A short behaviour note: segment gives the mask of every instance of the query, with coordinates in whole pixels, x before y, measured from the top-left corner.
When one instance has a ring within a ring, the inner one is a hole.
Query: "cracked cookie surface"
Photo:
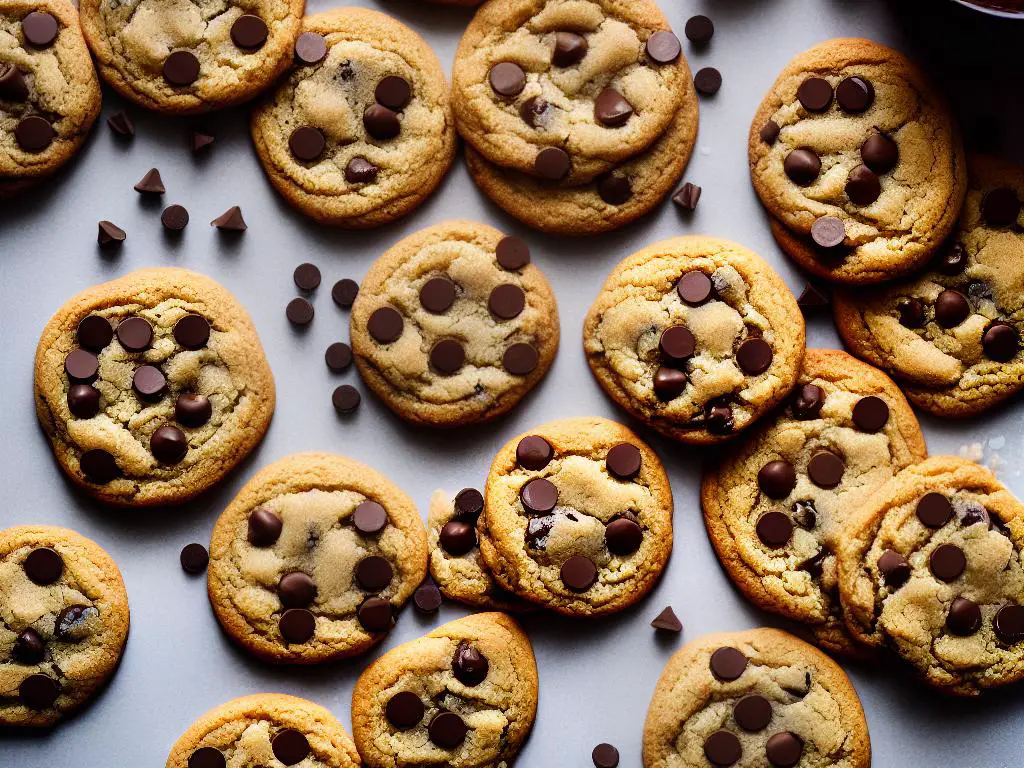
[[[0,726],[50,726],[86,703],[114,673],[127,639],[129,624],[129,608],[123,580],[115,563],[96,543],[70,530],[48,526],[21,526],[0,531]]]
[[[851,656],[864,651],[846,632],[838,596],[838,557],[844,524],[898,471],[927,457],[925,443],[919,425],[902,393],[886,375],[837,350],[808,349],[797,385],[785,408],[741,445],[705,466],[701,491],[705,523],[721,563],[739,589],[758,606],[807,624],[817,644],[830,651]]]
[[[797,377],[805,346],[804,321],[796,301],[779,275],[754,252],[729,241],[703,236],[686,236],[656,243],[626,258],[613,270],[588,314],[584,326],[584,346],[590,368],[605,392],[621,407],[665,435],[689,443],[718,443],[744,430],[787,395]]]
[[[444,624],[425,636],[392,649],[364,671],[354,687],[352,702],[353,734],[361,755],[370,768],[397,768],[414,765],[444,765],[453,768],[508,768],[528,735],[536,715],[538,691],[537,669],[531,643],[515,621],[503,613],[480,613]]]
[[[558,310],[549,284],[537,266],[530,263],[528,244],[519,238],[503,236],[496,228],[474,222],[450,221],[427,228],[400,241],[375,262],[362,283],[351,314],[351,343],[361,377],[390,408],[407,421],[436,426],[453,426],[488,421],[510,410],[543,378],[552,363],[559,343]]]
[[[213,110],[250,100],[274,82],[290,63],[305,7],[306,0],[81,0],[80,7],[83,31],[104,79],[126,98],[146,108],[173,114],[194,114]]]
[[[455,151],[455,131],[447,80],[436,56],[421,36],[388,15],[367,9],[342,8],[306,17],[297,47],[304,55],[272,94],[252,111],[251,132],[258,156],[271,183],[293,206],[321,223],[352,228],[374,227],[393,220],[417,207],[437,187],[451,165]]]
[[[205,713],[176,742],[167,759],[166,768],[218,768],[266,765],[283,766],[299,765],[303,768],[359,768],[361,762],[351,738],[342,725],[328,710],[307,700],[283,694],[256,694],[232,700]]]
[[[771,216],[772,231],[782,248],[805,269],[827,279],[845,283],[876,283],[905,274],[923,265],[953,230],[966,187],[964,154],[957,127],[943,99],[915,66],[896,50],[863,39],[838,39],[824,42],[798,55],[787,65],[758,109],[749,134],[749,160],[754,188]]]
[[[657,684],[646,718],[643,743],[643,768],[704,768],[708,766],[807,766],[841,768],[869,768],[871,761],[870,741],[860,699],[843,670],[818,650],[779,629],[755,629],[736,633],[708,635],[685,646],[670,659]]]
[[[360,654],[382,640],[393,626],[395,615],[426,575],[427,547],[424,526],[412,501],[380,473],[351,459],[329,454],[297,454],[268,465],[247,483],[217,521],[211,538],[208,590],[213,609],[224,630],[241,646],[267,660],[289,663],[313,663]]]
[[[849,525],[840,558],[840,589],[848,627],[859,640],[877,646],[887,646],[911,666],[926,683],[953,694],[974,696],[989,688],[1009,684],[1024,676],[1024,506],[985,468],[961,458],[940,456],[906,468],[881,489]]]
[[[955,241],[937,254],[926,272],[910,280],[871,291],[838,291],[834,299],[836,325],[845,343],[855,354],[883,368],[902,381],[910,401],[939,416],[963,417],[979,414],[1024,389],[1024,357],[1021,353],[1019,324],[1024,318],[1024,168],[977,154],[968,160],[969,188]]]
[[[177,503],[193,497],[220,480],[259,443],[269,424],[275,404],[274,382],[252,320],[234,297],[216,282],[198,273],[176,268],[143,269],[78,293],[54,315],[44,330],[35,357],[36,411],[61,467],[80,486],[104,502],[129,506]]]

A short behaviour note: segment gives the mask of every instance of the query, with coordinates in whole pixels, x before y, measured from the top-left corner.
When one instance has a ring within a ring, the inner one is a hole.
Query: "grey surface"
[[[76,163],[60,179],[0,210],[0,365],[2,526],[37,522],[67,525],[99,541],[122,567],[132,610],[131,634],[124,660],[110,687],[82,714],[47,735],[7,734],[0,742],[0,766],[162,767],[170,746],[198,715],[232,697],[260,691],[287,691],[327,705],[348,727],[351,688],[359,672],[377,654],[464,612],[448,605],[437,618],[422,619],[407,607],[396,630],[373,655],[312,669],[274,668],[244,655],[222,636],[206,601],[205,579],[186,576],[177,565],[179,548],[192,541],[208,542],[213,523],[230,498],[256,469],[290,453],[307,450],[336,451],[366,461],[390,476],[425,511],[433,489],[481,485],[493,453],[507,438],[547,419],[594,414],[624,418],[600,393],[587,371],[579,340],[583,315],[613,264],[645,244],[680,232],[705,233],[733,238],[764,255],[798,292],[803,282],[775,246],[747,178],[745,142],[750,115],[782,66],[798,51],[831,36],[861,35],[906,47],[949,46],[935,52],[967,118],[980,91],[1001,92],[958,33],[910,25],[915,39],[908,41],[891,5],[881,2],[664,0],[663,6],[678,31],[691,13],[708,12],[718,27],[708,51],[685,50],[694,69],[713,63],[725,76],[719,96],[701,103],[701,135],[686,178],[705,187],[699,210],[687,218],[668,205],[646,221],[615,234],[583,241],[541,237],[504,215],[474,190],[460,161],[426,206],[392,226],[361,234],[322,229],[292,212],[267,184],[249,146],[244,110],[198,120],[172,120],[130,108],[139,129],[132,144],[120,143],[102,123]],[[176,264],[210,274],[234,292],[254,316],[278,384],[277,414],[262,447],[220,487],[182,508],[139,512],[106,510],[65,483],[33,414],[31,370],[37,336],[52,312],[78,290],[137,268]],[[449,433],[416,430],[397,420],[358,383],[356,374],[330,375],[322,360],[327,344],[347,337],[348,317],[330,302],[329,287],[339,277],[361,278],[372,261],[398,239],[429,224],[454,216],[478,219],[527,237],[560,302],[563,344],[550,375],[512,415],[492,426]],[[538,720],[520,766],[588,766],[593,745],[608,740],[620,748],[624,768],[639,767],[641,732],[648,700],[661,667],[683,640],[657,640],[647,622],[671,603],[685,624],[684,641],[708,632],[780,623],[746,604],[719,569],[701,523],[697,489],[701,452],[644,433],[668,465],[676,500],[675,554],[654,595],[623,615],[592,623],[536,615],[526,621],[540,665],[541,696]],[[866,708],[878,766],[945,766],[999,768],[1022,765],[1024,705],[1020,690],[1000,692],[979,701],[946,700],[923,689],[892,667],[849,668]],[[1018,495],[1024,488],[1016,463],[1021,446],[1019,402],[993,416],[959,424],[923,419],[932,452],[951,452],[976,443]],[[383,8],[427,35],[447,69],[468,15],[465,11],[383,0],[357,3]],[[144,204],[130,187],[154,164],[169,188],[164,203],[185,203],[193,219],[180,243],[163,238],[158,207]],[[315,299],[317,317],[307,333],[295,333],[284,319],[284,306],[295,294],[291,269],[309,259],[322,267],[325,281]],[[233,203],[241,205],[251,228],[236,244],[221,240],[207,223]],[[354,419],[339,420],[331,409],[330,391],[345,380],[364,390],[364,404]],[[126,229],[129,237],[120,255],[104,256],[95,245],[97,219],[110,219]],[[191,125],[213,127],[218,141],[209,157],[197,163],[185,148]],[[997,142],[1021,128],[997,101],[983,127]],[[812,345],[838,346],[826,316],[809,324]],[[955,79],[971,67],[987,78],[962,88]],[[107,92],[105,116],[121,103]],[[310,2],[312,11],[331,7],[328,2]]]

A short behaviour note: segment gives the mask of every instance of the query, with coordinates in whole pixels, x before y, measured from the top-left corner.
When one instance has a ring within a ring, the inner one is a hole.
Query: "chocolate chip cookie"
[[[926,271],[910,280],[871,291],[840,291],[835,296],[835,320],[841,336],[853,353],[883,368],[903,382],[908,398],[918,406],[939,416],[964,417],[979,414],[1019,392],[1024,385],[1024,365],[1018,325],[1024,309],[1024,168],[988,157],[972,156],[969,162],[970,183],[956,238],[939,252]]]
[[[781,401],[796,382],[805,347],[804,321],[795,299],[778,274],[756,254],[736,243],[705,236],[686,236],[659,242],[628,257],[615,268],[589,312],[584,325],[584,348],[592,371],[605,392],[619,405],[663,434],[688,443],[706,444],[723,441],[741,432]]]
[[[846,632],[838,596],[838,556],[844,524],[898,471],[927,457],[924,438],[907,401],[893,382],[879,371],[837,350],[808,349],[797,385],[782,410],[743,442],[705,465],[701,494],[706,527],[721,563],[737,587],[757,606],[807,624],[817,644],[832,652],[855,656],[863,650]]]
[[[446,427],[488,421],[510,410],[541,380],[553,361],[559,342],[558,312],[550,286],[538,267],[531,263],[528,243],[518,237],[506,236],[485,224],[450,220],[413,234],[389,249],[369,270],[351,310],[351,340],[356,363],[363,380],[399,416],[415,423]]]
[[[839,560],[839,583],[847,625],[857,639],[874,646],[887,646],[908,663],[925,682],[948,693],[974,696],[987,689],[1012,683],[1024,677],[1024,507],[987,469],[964,459],[945,456],[932,458],[901,471],[866,504],[848,525]]]
[[[269,87],[290,64],[305,8],[305,0],[227,0],[216,4],[200,0],[80,0],[80,10],[84,34],[104,79],[126,98],[146,108],[173,114],[198,114],[247,101]]]
[[[427,635],[392,649],[367,668],[356,682],[352,699],[353,738],[368,768],[421,765],[442,765],[452,768],[502,768],[511,764],[535,721],[538,687],[537,667],[529,639],[512,619],[503,613],[479,613],[442,625]]]
[[[693,768],[741,766],[868,768],[871,764],[871,749],[866,721],[857,693],[841,668],[815,648],[780,630],[755,629],[728,634],[708,635],[684,647],[670,659],[659,680],[647,714],[643,744],[643,768]]]
[[[427,553],[426,534],[417,510],[409,498],[380,473],[357,462],[337,455],[309,453],[290,456],[264,468],[245,485],[216,523],[211,539],[208,590],[215,614],[229,636],[252,653],[278,663],[315,663],[360,654],[382,640],[393,626],[396,614],[426,575]]]
[[[126,642],[129,626],[129,609],[124,584],[116,564],[96,543],[72,531],[56,527],[38,525],[9,528],[0,532],[0,660],[0,726],[50,726],[85,704],[114,673]]]
[[[233,766],[281,765],[285,766],[300,765],[304,768],[359,768],[361,762],[351,738],[342,725],[328,710],[307,700],[283,694],[256,694],[232,700],[209,711],[196,721],[176,742],[168,757],[166,768],[225,768]]]
[[[548,180],[588,181],[650,146],[669,126],[686,99],[694,94],[682,48],[663,14],[652,0],[493,0],[480,7],[462,38],[453,68],[453,92],[459,133],[491,163]]]
[[[251,131],[258,156],[271,183],[294,207],[321,223],[350,228],[374,227],[391,221],[413,210],[439,185],[455,155],[455,133],[448,86],[440,63],[426,42],[412,30],[383,13],[361,8],[341,8],[305,17],[296,46],[296,64],[274,92],[252,112]]]
[[[953,229],[967,187],[964,154],[957,126],[945,102],[917,67],[898,52],[880,44],[860,39],[838,39],[824,42],[795,57],[782,72],[756,113],[749,134],[749,159],[754,187],[771,217],[772,232],[782,248],[805,269],[827,279],[844,283],[876,283],[906,274],[926,263]]]
[[[75,483],[105,502],[129,507],[176,503],[192,498],[220,480],[259,443],[269,424],[275,404],[275,385],[252,320],[234,297],[216,282],[198,273],[176,268],[143,269],[79,293],[55,314],[44,330],[37,349],[35,363],[36,411],[60,465]]]
[[[566,419],[544,424],[511,440],[498,452],[491,467],[486,486],[481,553],[488,568],[501,586],[522,598],[567,615],[594,616],[620,611],[644,597],[659,579],[672,550],[672,493],[666,473],[657,455],[628,428],[600,417]]]

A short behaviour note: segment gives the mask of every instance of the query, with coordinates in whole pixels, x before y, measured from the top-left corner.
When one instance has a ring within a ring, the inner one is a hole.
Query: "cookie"
[[[76,9],[69,0],[9,0],[0,6],[0,198],[12,197],[53,173],[70,159],[83,144],[100,111],[102,94],[81,30]]]
[[[783,250],[803,268],[823,278],[842,283],[876,283],[904,275],[925,264],[952,231],[967,187],[964,154],[958,129],[945,102],[923,73],[900,53],[878,43],[860,39],[835,39],[820,44],[796,56],[783,71],[756,112],[749,134],[749,159],[753,186],[770,216],[772,231]]]
[[[724,441],[747,428],[784,398],[796,381],[805,348],[804,321],[795,299],[778,274],[755,253],[737,244],[708,236],[686,236],[655,243],[628,257],[614,269],[589,312],[584,325],[584,347],[591,370],[606,393],[621,407],[665,435],[687,443],[706,444]]]
[[[292,206],[321,223],[350,228],[367,228],[387,223],[413,210],[438,186],[455,156],[455,132],[447,81],[436,55],[417,33],[385,14],[363,8],[340,8],[306,17],[296,47],[296,64],[275,90],[252,111],[251,132],[258,157],[272,185]]]
[[[550,286],[538,267],[530,263],[529,246],[519,237],[505,236],[491,226],[467,221],[447,221],[420,231],[398,242],[374,263],[361,285],[351,313],[351,340],[357,366],[364,381],[398,416],[418,424],[448,427],[488,421],[510,410],[542,379],[553,361],[559,342],[558,312]]]
[[[534,725],[538,693],[537,667],[529,639],[512,618],[500,613],[480,613],[444,624],[427,635],[393,649],[374,662],[359,677],[352,695],[353,736],[367,768],[394,768],[398,766],[443,765],[452,768],[508,768]]]
[[[290,64],[303,16],[306,0],[229,0],[215,4],[194,0],[81,0],[80,9],[83,31],[104,80],[126,98],[143,107],[169,114],[197,114],[244,102],[268,88]]]
[[[35,356],[35,394],[37,414],[61,467],[75,483],[104,502],[124,506],[144,506],[187,501],[220,480],[259,443],[269,424],[276,403],[274,382],[253,323],[236,299],[216,282],[198,273],[176,268],[142,269],[79,293],[57,311],[44,330]]]
[[[208,589],[211,604],[222,627],[234,641],[263,659],[284,663],[314,663],[358,655],[382,640],[392,628],[396,614],[426,575],[427,554],[426,533],[412,500],[380,473],[351,459],[329,454],[305,453],[284,458],[262,469],[246,484],[217,521],[211,538]]]
[[[696,97],[691,92],[667,130],[650,148],[616,166],[608,173],[576,186],[570,186],[563,182],[552,182],[490,163],[468,144],[466,148],[466,160],[471,176],[479,187],[503,210],[533,228],[553,234],[588,235],[614,230],[642,217],[659,205],[678,182],[689,160],[696,137],[698,117]]]
[[[300,765],[304,768],[359,768],[361,762],[351,738],[342,725],[328,710],[307,700],[287,695],[265,693],[238,698],[212,709],[197,720],[176,742],[168,757],[165,768],[225,768],[231,766],[281,765],[285,766]]]
[[[726,634],[708,635],[685,646],[670,659],[657,684],[644,726],[643,768],[704,768],[708,766],[830,766],[836,768],[869,768],[871,761],[870,737],[859,697],[843,670],[817,649],[780,630],[762,628]]]
[[[129,630],[129,607],[122,577],[112,558],[94,542],[68,529],[36,525],[9,528],[0,532],[0,657],[6,661],[0,667],[0,726],[51,726],[90,700],[115,671],[124,648]]]
[[[938,416],[963,417],[976,415],[1015,395],[1024,385],[1024,363],[1017,324],[1024,308],[1024,177],[1024,168],[987,157],[972,155],[969,165],[969,189],[956,238],[939,252],[925,272],[904,282],[868,291],[839,291],[834,298],[835,323],[846,345],[855,354],[883,368],[901,381],[911,402]]]
[[[673,500],[668,478],[658,456],[629,429],[607,419],[593,417],[565,419],[544,424],[509,441],[497,454],[490,468],[485,495],[481,556],[501,586],[524,599],[567,615],[594,616],[621,611],[644,597],[657,582],[671,554]]]
[[[1024,678],[1024,507],[988,470],[965,459],[941,455],[905,469],[882,488],[848,525],[839,560],[839,584],[848,627],[857,639],[874,646],[887,646],[908,663],[926,683],[951,694],[974,695]]]
[[[458,128],[463,137],[491,163],[549,180],[589,181],[650,146],[667,130],[686,99],[694,98],[689,70],[679,42],[657,5],[650,0],[491,0],[479,8],[461,40],[453,68],[453,97]]]
[[[923,435],[907,401],[894,383],[881,372],[837,350],[808,349],[795,391],[781,410],[742,443],[730,447],[729,453],[705,463],[701,491],[705,523],[711,541],[726,572],[745,596],[758,606],[808,625],[815,642],[832,652],[856,656],[862,648],[846,633],[838,596],[838,557],[844,524],[898,471],[927,457]]]

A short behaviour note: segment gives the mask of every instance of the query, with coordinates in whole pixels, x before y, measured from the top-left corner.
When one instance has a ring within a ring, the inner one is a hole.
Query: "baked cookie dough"
[[[427,228],[400,241],[374,263],[361,285],[351,313],[351,338],[355,360],[362,378],[390,409],[406,420],[424,425],[449,427],[489,421],[511,409],[542,379],[553,361],[559,342],[559,319],[554,297],[543,273],[530,262],[529,247],[521,238],[504,235],[488,225],[464,221],[449,221]]]
[[[70,159],[83,143],[100,111],[101,95],[99,83],[80,28],[76,8],[67,0],[6,0],[0,7],[0,198],[11,196],[53,173]]]
[[[941,455],[905,469],[879,491],[848,526],[839,564],[839,584],[848,627],[857,639],[874,646],[887,646],[909,664],[925,682],[948,693],[969,696],[1022,679],[1024,670],[1024,507],[987,469],[964,459]]]
[[[208,589],[213,610],[227,634],[247,650],[267,660],[285,663],[316,663],[360,654],[382,640],[392,628],[396,614],[426,575],[427,547],[424,526],[412,501],[380,473],[351,459],[329,454],[305,453],[283,458],[260,471],[246,484],[217,521],[211,538]]]
[[[835,39],[820,44],[796,56],[783,71],[756,112],[749,135],[749,160],[754,188],[771,217],[772,232],[780,245],[801,267],[826,279],[844,283],[877,283],[908,273],[924,264],[952,232],[966,189],[964,154],[958,130],[946,103],[917,67],[899,52],[863,39]]]
[[[259,443],[269,424],[276,403],[274,382],[251,318],[232,295],[210,278],[181,268],[143,269],[78,293],[54,315],[44,330],[35,357],[35,394],[37,414],[59,463],[75,483],[105,502],[128,507],[184,502],[219,481]]]
[[[125,645],[129,628],[129,607],[122,577],[114,561],[94,542],[68,529],[36,525],[9,528],[0,532],[0,660],[0,726],[51,726],[90,700],[115,671]]]
[[[566,419],[544,424],[508,442],[494,458],[487,481],[483,521],[486,544],[480,547],[485,564],[502,586],[522,598],[567,615],[594,616],[621,611],[644,597],[658,580],[671,554],[673,499],[667,475],[657,455],[628,428],[600,417]]]
[[[780,630],[755,629],[729,634],[708,635],[685,646],[670,659],[659,680],[647,714],[643,743],[643,768],[761,767],[826,766],[833,768],[870,768],[871,750],[866,721],[857,693],[841,668],[815,648]]]
[[[328,710],[307,700],[283,694],[256,694],[232,700],[209,711],[196,721],[175,743],[166,762],[166,768],[239,768],[251,766],[287,766],[298,765],[302,768],[359,768],[361,762],[351,738],[342,725]]]
[[[393,649],[369,666],[357,680],[352,697],[353,738],[368,768],[396,768],[400,766],[443,765],[449,768],[506,768],[511,765],[535,720],[538,692],[537,666],[529,639],[512,619],[503,613],[479,613],[442,625],[427,635]]]
[[[855,354],[883,368],[902,381],[910,401],[939,416],[964,417],[979,414],[1019,392],[1024,385],[1024,365],[1018,325],[1024,315],[1024,168],[991,158],[973,155],[969,162],[969,190],[961,216],[959,233],[953,242],[941,250],[924,273],[908,281],[868,291],[840,291],[834,296],[835,322],[844,342]]]
[[[864,651],[846,632],[838,596],[838,558],[844,524],[863,507],[872,494],[900,470],[927,457],[925,443],[919,425],[902,393],[886,375],[838,350],[808,349],[796,388],[781,411],[743,443],[705,464],[701,492],[705,524],[721,563],[737,587],[757,606],[807,624],[817,644],[832,652],[853,656]]]
[[[690,73],[679,42],[657,5],[650,0],[492,0],[480,7],[462,38],[453,67],[453,96],[459,133],[491,163],[550,180],[588,181],[650,146],[667,129],[686,99],[694,98]]]
[[[247,101],[269,87],[291,62],[305,7],[304,0],[80,0],[80,12],[86,40],[96,59],[102,77],[124,97],[146,108],[172,114],[202,113]]]
[[[296,64],[274,92],[253,110],[250,129],[259,159],[271,183],[294,207],[321,223],[350,228],[369,228],[392,221],[417,207],[439,185],[455,156],[455,130],[447,81],[437,56],[417,33],[381,12],[360,8],[340,8],[306,17],[296,47]]]
[[[795,299],[779,275],[755,253],[730,241],[704,236],[685,236],[656,243],[626,258],[613,270],[587,316],[584,326],[584,347],[591,370],[606,393],[620,406],[664,435],[689,443],[705,444],[723,441],[741,432],[781,401],[796,382],[805,347],[804,321]]]

